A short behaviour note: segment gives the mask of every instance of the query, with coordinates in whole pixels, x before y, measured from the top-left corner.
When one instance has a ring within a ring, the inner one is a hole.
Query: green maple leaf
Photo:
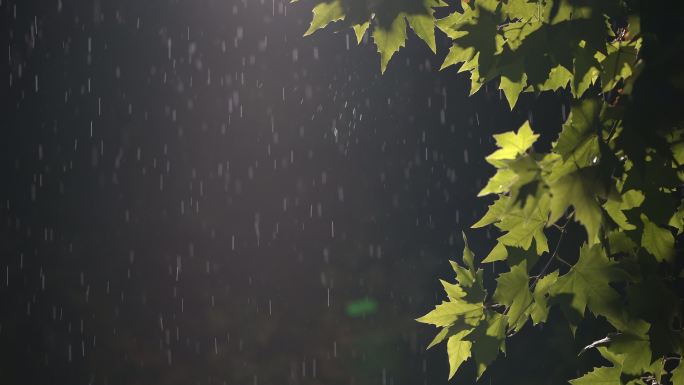
[[[633,230],[637,227],[629,223],[627,218],[623,211],[627,211],[640,206],[644,199],[644,195],[641,191],[635,190],[630,190],[623,193],[620,200],[608,200],[603,206],[607,213],[620,228],[624,230]]]
[[[622,326],[622,314],[617,310],[620,296],[609,284],[617,274],[613,262],[607,258],[603,249],[600,245],[589,246],[585,245],[580,250],[580,255],[576,264],[564,275],[559,277],[549,293],[560,300],[564,311],[573,325],[584,316],[587,306],[595,315],[606,317],[609,322]]]
[[[459,73],[469,71],[471,72],[471,96],[475,90],[480,88],[483,82],[480,78],[478,68],[478,60],[479,54],[475,47],[469,47],[454,41],[441,65],[440,70],[462,63],[463,63],[458,70]],[[435,25],[450,38],[454,40],[467,35],[469,32],[464,29],[465,26],[476,23],[479,16],[479,7],[463,7],[463,12],[455,12],[444,18],[436,20]]]
[[[410,26],[418,37],[422,39],[434,53],[436,53],[435,32],[435,19],[431,12],[425,15],[421,14],[407,15],[406,18]]]
[[[612,254],[622,253],[631,254],[634,252],[637,246],[635,242],[623,231],[613,231],[608,233],[608,243]]]
[[[539,91],[553,91],[565,88],[569,84],[573,77],[573,74],[568,69],[561,65],[556,66],[551,68],[545,81],[536,85],[536,89]]]
[[[504,43],[504,38],[498,31],[498,26],[500,19],[497,14],[493,13],[482,7],[483,3],[479,3],[478,10],[473,12],[468,11],[469,7],[465,7],[466,11],[461,15],[452,15],[437,22],[438,28],[445,30],[447,34],[453,36],[453,45],[442,66],[444,68],[457,63],[464,63],[458,72],[471,71],[471,95],[477,91],[486,81],[494,78],[500,73],[496,66],[497,56],[501,53]]]
[[[530,307],[529,311],[533,324],[536,325],[547,320],[549,312],[547,298],[551,289],[558,279],[559,274],[557,270],[540,279],[534,287],[533,297],[534,301]]]
[[[470,47],[465,48],[455,43],[451,47],[440,68],[442,70],[451,66],[461,63],[467,63],[457,72],[464,72],[468,68],[477,67],[477,59],[475,53],[476,53],[474,48]]]
[[[440,279],[440,281],[448,297],[453,300],[458,300],[463,298],[467,294],[461,286],[457,284],[452,284]]]
[[[600,355],[614,365],[614,367],[622,367],[624,360],[624,356],[611,351],[605,346],[601,345],[596,345],[598,351]],[[608,337],[607,342],[611,341]],[[592,343],[593,346],[597,343]]]
[[[651,365],[652,359],[652,353],[650,347],[650,341],[647,335],[636,335],[629,333],[624,333],[612,337],[609,348],[610,351],[620,355],[623,363],[622,367],[623,372],[633,375],[639,375],[643,372],[648,370]]]
[[[448,4],[440,0],[423,0],[424,13],[410,13],[406,15],[408,23],[418,37],[424,41],[432,51],[434,53],[436,52],[435,33],[436,22],[433,8],[448,6]]]
[[[507,196],[498,196],[500,197],[489,206],[487,211],[481,219],[471,226],[473,228],[480,228],[496,222],[500,221],[502,217],[506,214],[511,204],[511,199]]]
[[[435,25],[450,38],[453,40],[463,36],[468,33],[462,29],[465,25],[476,23],[479,16],[479,8],[475,7],[471,8],[472,7],[464,7],[462,12],[455,11],[446,17],[435,20]]]
[[[624,45],[619,42],[607,45],[607,51],[608,55],[600,62],[603,69],[600,74],[602,91],[606,92],[615,87],[620,80],[627,79],[633,75],[633,68],[637,58],[638,52],[638,42],[634,42],[629,44]]]
[[[680,359],[680,362],[678,366],[673,370],[672,369],[671,376],[670,381],[671,381],[673,385],[684,385],[684,364]]]
[[[450,327],[443,327],[437,334],[430,343],[427,347],[426,350],[428,350],[434,346],[435,346],[440,343],[446,339],[450,331]]]
[[[682,202],[670,219],[668,225],[673,227],[673,228],[677,229],[677,235],[680,235],[684,230],[684,202]]]
[[[586,229],[589,244],[597,243],[599,230],[602,222],[602,211],[596,197],[605,195],[605,189],[602,184],[596,167],[586,167],[565,175],[558,179],[549,182],[549,186],[552,197],[550,205],[550,216],[549,223],[554,223],[559,220],[571,205],[574,209],[574,213],[575,219],[581,223]]]
[[[361,43],[364,36],[370,25],[370,21],[366,21],[366,22],[354,25],[352,27],[356,36],[357,44]]]
[[[463,267],[453,261],[449,261],[456,274],[456,279],[460,285],[461,289],[467,294],[462,298],[466,301],[473,303],[480,303],[486,298],[486,292],[484,288],[483,270],[474,268],[474,257],[471,250],[469,248],[464,234],[464,239],[465,243],[463,259],[468,267]]]
[[[471,330],[465,330],[450,337],[447,341],[447,351],[449,363],[449,374],[448,378],[451,379],[455,374],[458,369],[471,355],[472,342],[462,339],[470,334]]]
[[[584,167],[589,165],[599,153],[597,131],[597,127],[600,127],[599,115],[601,107],[599,101],[595,99],[588,99],[572,105],[570,114],[562,129],[558,139],[553,146],[553,151],[561,155],[562,159],[566,162],[569,158],[580,167]]]
[[[478,193],[478,197],[484,196],[490,194],[497,194],[504,193],[509,191],[511,186],[517,181],[518,174],[513,170],[509,168],[503,168],[498,170],[492,178],[490,178],[486,186]]]
[[[511,267],[510,271],[499,275],[497,279],[497,287],[494,293],[493,298],[496,302],[505,305],[507,309],[509,327],[513,327],[515,331],[520,330],[527,320],[527,316],[526,312],[532,302],[532,294],[529,288],[529,277],[527,273],[527,266],[525,262]]]
[[[343,7],[339,0],[335,0],[328,3],[320,3],[315,6],[312,11],[314,15],[310,26],[303,36],[311,35],[316,31],[325,27],[332,22],[344,19],[345,15]]]
[[[505,350],[505,336],[507,321],[507,316],[494,312],[487,312],[485,322],[480,323],[476,329],[468,336],[473,343],[471,350],[472,356],[476,364],[477,378],[479,379],[485,371],[488,366],[495,360],[499,352]]]
[[[578,99],[598,80],[600,73],[600,64],[596,58],[594,53],[587,49],[586,43],[580,43],[576,48],[574,52],[573,69],[573,78],[570,84],[573,96]]]
[[[660,227],[649,220],[646,216],[642,214],[641,217],[644,227],[641,240],[641,245],[652,255],[660,262],[665,261],[671,262],[674,257],[675,252],[674,247],[675,239],[671,232],[667,229]]]
[[[502,12],[507,15],[510,20],[523,19],[529,18],[531,15],[535,15],[538,11],[539,4],[532,2],[528,0],[510,0],[502,3]]]
[[[536,247],[531,247],[527,250],[517,247],[506,246],[507,253],[506,260],[509,267],[517,266],[522,264],[526,264],[526,271],[529,273],[541,256],[537,252]]]
[[[415,320],[416,321],[440,327],[447,327],[452,325],[460,319],[464,319],[468,320],[475,319],[479,319],[482,315],[483,307],[481,303],[469,303],[461,301],[445,301],[427,314]]]
[[[622,385],[620,378],[622,368],[618,366],[612,367],[599,367],[579,378],[568,381],[573,385]]]
[[[405,46],[405,42],[407,38],[406,29],[406,21],[404,16],[400,15],[393,20],[391,24],[387,27],[378,24],[374,26],[372,35],[381,59],[381,71],[383,74],[389,61],[395,53],[399,51],[400,48]]]
[[[547,238],[544,233],[544,228],[546,227],[549,214],[549,198],[547,193],[537,198],[532,196],[528,196],[522,208],[515,204],[510,206],[510,210],[504,214],[496,224],[498,228],[506,233],[499,237],[498,241],[507,246],[518,247],[528,251],[534,239],[536,246],[536,250],[538,254],[549,251]]]
[[[498,238],[499,243],[505,246],[518,247],[528,251],[534,239],[538,255],[548,251],[548,242],[544,233],[549,213],[549,198],[546,193],[538,197],[527,196],[522,207],[514,203],[510,197],[502,196],[490,206],[486,215],[470,227],[479,228],[494,223],[498,228],[506,233]],[[488,262],[505,259],[504,250],[498,248],[484,259]]]
[[[493,249],[490,252],[482,261],[482,263],[489,263],[506,260],[508,256],[508,252],[505,245],[499,242],[497,242]]]
[[[436,52],[435,34],[436,20],[434,16],[434,8],[449,6],[443,0],[424,0],[417,2],[405,2],[393,4],[378,2],[367,3],[357,2],[351,3],[345,0],[321,1],[312,8],[313,16],[310,26],[303,36],[308,36],[334,22],[344,20],[344,24],[353,28],[357,43],[360,43],[367,30],[371,28],[371,20],[375,20],[371,33],[381,60],[381,72],[385,71],[388,63],[395,53],[404,46],[407,38],[406,29],[407,22],[416,35],[426,43],[432,51]],[[294,3],[298,0],[290,0]],[[386,21],[381,23],[379,19]]]
[[[471,85],[470,96],[477,92],[486,81],[486,79],[480,77],[480,74],[478,69],[479,51],[478,53],[474,47],[463,47],[457,43],[453,43],[449,51],[440,68],[441,70],[460,63],[463,63],[458,70],[459,73],[466,72],[470,72]]]
[[[509,104],[510,109],[512,110],[516,104],[520,94],[527,86],[527,75],[525,71],[522,58],[520,58],[509,65],[503,66],[499,70],[501,74],[499,87],[503,92]]]
[[[462,232],[462,236],[464,243],[463,260],[466,265],[471,271],[475,271],[475,266],[474,255],[468,244],[467,238],[464,232]]]
[[[469,269],[465,268],[461,266],[457,263],[453,261],[449,261],[456,274],[456,278],[460,285],[466,288],[472,287],[477,281],[477,276],[475,272]]]
[[[486,157],[486,160],[497,165],[496,161],[514,159],[519,155],[525,154],[537,140],[539,136],[532,131],[530,124],[526,121],[518,130],[517,132],[510,132],[494,135],[497,146],[501,147],[493,153]]]
[[[528,18],[521,18],[520,20],[506,24],[503,28],[503,34],[506,40],[506,45],[513,51],[517,51],[522,48],[523,51],[529,51],[527,45],[531,41],[546,37],[540,35],[529,41],[525,41],[529,36],[535,33],[545,34],[546,32],[544,23]]]

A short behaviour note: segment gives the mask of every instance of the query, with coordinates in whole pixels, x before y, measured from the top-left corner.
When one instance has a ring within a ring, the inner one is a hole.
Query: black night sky
[[[563,114],[559,95],[527,96],[512,114],[494,85],[468,98],[469,76],[437,69],[447,50],[443,43],[435,56],[413,35],[381,77],[375,48],[366,41],[357,47],[352,33],[325,31],[303,38],[311,15],[305,7],[279,0],[0,0],[9,67],[2,95],[0,173],[0,384],[447,384],[447,361],[443,346],[425,352],[434,330],[412,321],[442,299],[438,278],[451,279],[448,260],[462,252],[461,230],[466,231],[480,256],[493,244],[487,233],[468,230],[490,201],[475,197],[492,170],[482,159],[494,149],[491,134],[512,129],[531,116],[535,130],[557,132]],[[479,383],[506,383],[502,368]]]

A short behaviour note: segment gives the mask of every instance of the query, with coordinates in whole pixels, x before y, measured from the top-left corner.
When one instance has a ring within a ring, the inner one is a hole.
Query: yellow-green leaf
[[[425,14],[417,14],[407,15],[406,18],[410,26],[418,37],[422,39],[434,53],[436,53],[435,32],[435,20],[431,13]]]
[[[450,326],[460,318],[476,318],[481,316],[483,308],[481,304],[475,304],[463,302],[448,302],[444,301],[433,310],[424,316],[415,320],[422,323],[431,324],[440,327]]]
[[[615,307],[619,302],[619,294],[609,284],[615,275],[614,262],[608,259],[600,245],[589,246],[585,245],[581,248],[578,262],[565,275],[560,276],[550,292],[553,297],[567,297],[567,303],[563,303],[563,310],[570,319],[571,324],[577,322],[584,314],[587,307],[597,316],[604,316],[612,323],[620,323],[622,315]]]
[[[449,298],[455,300],[460,299],[466,296],[466,292],[459,285],[450,283],[440,279],[440,283],[441,282],[444,289]]]
[[[405,42],[407,38],[406,29],[406,23],[404,15],[400,13],[387,28],[379,24],[375,24],[372,35],[381,59],[381,73],[385,71],[388,63],[394,54],[399,51],[400,48],[405,46]]]
[[[497,261],[501,261],[505,260],[508,256],[508,252],[505,246],[502,243],[498,242],[497,243],[484,260],[482,260],[482,263],[491,263]]]
[[[497,287],[493,297],[495,302],[505,305],[508,310],[508,325],[518,331],[523,326],[527,318],[526,312],[532,302],[532,294],[529,288],[529,278],[527,272],[527,266],[524,262],[512,267],[509,272],[501,273],[497,279]]]
[[[343,8],[339,0],[335,0],[327,3],[321,3],[315,6],[312,11],[314,16],[310,25],[309,29],[305,32],[304,36],[310,35],[319,29],[323,28],[332,22],[344,19],[345,15]]]
[[[477,377],[479,379],[485,371],[489,364],[494,361],[499,351],[505,351],[505,336],[507,321],[507,316],[494,312],[488,312],[486,322],[481,323],[475,331],[469,335],[469,340],[473,341],[471,352],[476,365]]]
[[[571,205],[574,209],[574,217],[585,227],[589,243],[592,244],[598,241],[598,234],[602,221],[602,214],[601,207],[597,201],[597,196],[603,195],[603,189],[597,177],[595,168],[591,167],[578,170],[549,183],[549,186],[552,197],[550,207],[551,213],[549,221],[550,224],[554,223],[559,220]]]
[[[487,157],[486,160],[491,162],[493,161],[514,159],[519,155],[526,153],[529,148],[535,143],[539,136],[533,132],[529,123],[530,122],[525,122],[518,130],[517,132],[507,132],[502,134],[494,135],[496,143],[499,149]]]
[[[684,363],[681,359],[679,363],[679,364],[671,373],[671,377],[670,379],[673,385],[684,385]]]
[[[606,201],[603,206],[608,214],[618,226],[624,230],[632,230],[637,229],[635,225],[629,223],[627,218],[623,212],[624,211],[639,207],[644,200],[644,194],[638,190],[632,189],[622,194],[620,201],[612,200]]]
[[[557,281],[559,274],[557,270],[540,279],[535,286],[533,296],[534,301],[530,308],[530,314],[533,324],[536,325],[541,322],[546,322],[549,313],[547,297],[552,287]]]
[[[355,33],[357,44],[361,44],[364,34],[365,36],[365,33],[369,27],[370,23],[370,21],[368,21],[363,23],[354,25],[352,27]]]
[[[579,378],[568,381],[573,385],[623,385],[620,379],[621,371],[621,367],[599,367]]]
[[[427,347],[426,350],[430,349],[432,347],[440,343],[448,336],[450,329],[449,327],[445,327],[441,329],[440,330]]]
[[[471,356],[471,352],[472,342],[461,339],[469,334],[471,330],[467,330],[458,333],[447,340],[447,349],[449,364],[449,374],[448,378],[451,379],[462,364],[464,362]]]
[[[643,213],[641,217],[644,227],[641,240],[641,245],[660,262],[665,261],[671,261],[674,256],[674,237],[671,231],[660,227],[649,220]]]

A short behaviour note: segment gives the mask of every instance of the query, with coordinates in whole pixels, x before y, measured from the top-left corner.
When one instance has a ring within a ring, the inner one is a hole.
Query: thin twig
[[[565,263],[571,266],[569,263],[561,259],[558,255],[561,243],[565,233],[565,227],[569,221],[569,220],[561,227],[560,234],[558,241],[554,249],[554,251],[545,265],[535,279],[530,287],[531,292],[535,288],[537,283],[544,275],[550,266],[552,261],[556,259]]]
[[[552,261],[555,259],[561,261],[567,265],[572,266],[572,265],[558,257],[558,253],[565,233],[565,228],[570,220],[569,218],[561,228],[560,226],[560,235],[553,252],[549,259],[541,271],[535,278],[533,282],[530,286],[530,291],[532,292],[541,278],[542,278],[550,266]],[[532,304],[534,302],[530,302],[524,310],[513,323],[513,325],[516,325],[519,319]],[[511,307],[507,307],[503,313],[503,315],[507,315]],[[507,334],[511,333],[510,329]]]

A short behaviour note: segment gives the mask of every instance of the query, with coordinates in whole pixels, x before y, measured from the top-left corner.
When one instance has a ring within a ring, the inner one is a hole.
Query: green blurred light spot
[[[346,308],[346,312],[348,316],[354,317],[358,317],[377,312],[377,303],[375,300],[368,298],[364,298],[352,302],[347,304]]]

